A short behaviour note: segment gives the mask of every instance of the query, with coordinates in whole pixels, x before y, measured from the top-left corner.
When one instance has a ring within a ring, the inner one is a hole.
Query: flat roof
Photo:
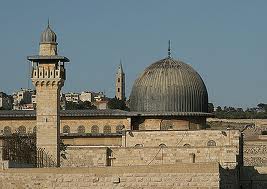
[[[64,62],[68,62],[70,61],[67,57],[55,55],[51,56],[45,56],[36,55],[32,56],[27,56],[27,59],[31,61],[37,62],[38,60],[38,62],[42,60],[58,60]]]
[[[61,110],[60,112],[60,116],[63,117],[115,117],[148,117],[159,116],[159,117],[163,116],[174,117],[172,116],[189,117],[212,117],[212,114],[208,113],[198,112],[132,112],[115,109],[106,109],[104,110],[94,109],[92,110]],[[36,116],[36,110],[1,110],[0,113],[0,118],[35,118]]]

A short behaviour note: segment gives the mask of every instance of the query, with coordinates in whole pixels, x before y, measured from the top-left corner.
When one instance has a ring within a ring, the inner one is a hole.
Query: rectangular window
[[[118,88],[118,92],[120,92],[120,88]]]

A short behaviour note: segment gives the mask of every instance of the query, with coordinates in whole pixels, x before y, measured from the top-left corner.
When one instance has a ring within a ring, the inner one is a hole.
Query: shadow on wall
[[[243,189],[266,189],[267,187],[267,167],[257,167],[249,166],[245,166],[241,168],[240,173],[240,188]]]

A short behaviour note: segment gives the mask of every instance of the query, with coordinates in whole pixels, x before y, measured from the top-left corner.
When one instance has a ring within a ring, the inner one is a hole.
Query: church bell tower
[[[66,78],[65,67],[65,63],[70,61],[69,59],[63,56],[59,56],[57,52],[57,37],[51,28],[48,21],[47,28],[42,32],[39,47],[39,55],[32,56],[28,56],[27,59],[32,62],[32,73],[31,77],[33,85],[36,87],[36,92],[37,104],[36,109],[37,131],[37,147],[43,149],[55,160],[56,166],[60,167],[60,151],[59,147],[60,135],[60,120],[59,116],[60,110],[60,91],[64,84]]]
[[[116,86],[116,95],[115,95],[117,99],[125,101],[125,75],[123,71],[122,65],[121,61],[120,64],[116,74],[116,82],[115,80]]]

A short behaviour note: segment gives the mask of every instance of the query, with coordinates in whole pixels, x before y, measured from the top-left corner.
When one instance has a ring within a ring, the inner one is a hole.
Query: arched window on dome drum
[[[125,127],[123,125],[119,125],[117,126],[116,127],[116,133],[122,133],[122,129]]]
[[[69,134],[70,132],[70,127],[67,125],[66,124],[63,128],[63,133],[65,133]]]
[[[37,132],[37,128],[36,125],[33,129],[33,133],[36,133]]]
[[[18,129],[18,133],[21,134],[26,134],[26,127],[24,126],[20,126]]]
[[[85,127],[81,125],[81,127],[80,125],[77,129],[78,134],[82,134],[85,133]]]
[[[188,144],[184,144],[184,147],[190,147],[192,145]]]
[[[4,135],[11,135],[11,128],[9,126],[5,126],[4,129]]]
[[[214,140],[210,140],[207,142],[207,146],[216,146],[216,142]]]
[[[162,120],[160,127],[160,130],[168,130],[173,129],[173,122],[170,120]]]
[[[95,125],[91,127],[91,132],[92,134],[96,134],[99,133],[99,127]]]
[[[107,126],[104,126],[103,133],[107,134],[111,133],[111,127],[109,125],[105,125]]]

